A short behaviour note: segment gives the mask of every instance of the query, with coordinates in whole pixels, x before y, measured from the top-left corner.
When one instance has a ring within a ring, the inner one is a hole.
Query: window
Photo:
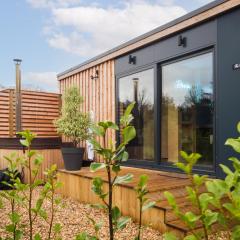
[[[127,147],[129,154],[129,159],[148,160],[154,160],[154,73],[153,69],[149,69],[141,72],[124,77],[119,79],[119,101],[118,105],[119,107],[119,115],[121,116],[128,105],[130,103],[134,101],[136,102],[135,108],[133,109],[133,113],[134,117],[133,124],[136,128],[137,136]]]
[[[167,64],[162,66],[162,93],[161,128],[161,158],[163,162],[177,162],[180,160],[179,151],[183,150],[189,153],[194,152],[200,152],[203,156],[199,162],[200,165],[213,165],[213,79],[213,53],[210,52],[176,62]]]

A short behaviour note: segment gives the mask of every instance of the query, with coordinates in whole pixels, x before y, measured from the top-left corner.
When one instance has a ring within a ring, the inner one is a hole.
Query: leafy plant
[[[131,112],[133,108],[135,103],[131,103],[127,108],[124,114],[120,120],[120,126],[110,121],[103,122],[99,122],[97,125],[92,127],[92,130],[95,135],[103,139],[103,146],[97,139],[92,139],[91,142],[93,145],[95,150],[98,154],[102,156],[103,162],[101,163],[92,163],[90,167],[91,171],[95,172],[101,169],[105,170],[107,174],[108,183],[108,191],[105,191],[103,187],[104,183],[103,179],[99,177],[94,178],[93,183],[92,189],[98,197],[102,200],[103,204],[96,205],[101,208],[106,209],[108,214],[109,228],[110,240],[114,240],[114,234],[116,230],[123,229],[126,225],[129,222],[130,218],[121,216],[120,210],[117,206],[113,206],[113,191],[114,187],[118,184],[122,184],[130,182],[132,179],[132,174],[128,174],[123,176],[119,176],[121,169],[121,163],[128,160],[128,153],[126,150],[126,146],[136,135],[136,131],[134,127],[130,125],[130,124],[133,119]],[[108,143],[106,135],[108,130],[120,131],[121,135],[121,140],[120,144],[116,148],[112,142]]]
[[[62,134],[67,137],[70,138],[73,143],[76,148],[78,144],[79,143],[84,140],[88,140],[90,137],[89,128],[91,124],[91,121],[89,115],[80,111],[80,107],[83,102],[83,99],[79,92],[78,88],[73,86],[67,90],[64,96],[63,104],[61,112],[61,116],[58,120],[54,121],[54,123],[56,127],[59,134]]]
[[[141,239],[142,223],[142,215],[144,211],[154,206],[156,202],[154,201],[149,201],[148,197],[147,196],[148,192],[147,188],[148,176],[146,175],[141,175],[137,186],[135,189],[135,190],[137,194],[137,199],[138,199],[140,204],[139,217],[139,224],[138,233],[135,239],[135,240],[139,240]]]
[[[9,214],[10,224],[6,226],[6,231],[11,234],[12,237],[8,237],[6,240],[12,239],[17,240],[21,239],[26,227],[28,227],[28,233],[27,235],[29,240],[42,240],[40,233],[36,232],[33,227],[38,217],[42,218],[49,224],[47,240],[54,239],[59,240],[60,238],[61,225],[57,223],[54,225],[54,219],[56,210],[56,206],[60,204],[60,199],[55,194],[56,189],[62,185],[55,179],[57,167],[54,165],[45,171],[46,178],[46,182],[38,178],[39,171],[43,160],[43,157],[34,150],[31,149],[32,142],[35,136],[35,135],[28,130],[17,133],[23,138],[19,141],[26,149],[25,154],[21,157],[17,157],[14,153],[5,158],[8,162],[8,170],[6,173],[10,178],[10,182],[4,182],[13,190],[0,192],[0,200],[4,199],[10,202],[11,209]],[[22,168],[26,169],[28,183],[23,183],[18,176],[18,169]],[[21,222],[21,215],[19,212],[19,208],[25,209],[28,215],[28,223],[24,225]],[[49,217],[43,206],[44,202],[48,199],[50,201],[51,205]],[[42,184],[43,186],[40,191],[40,193],[36,200],[34,198],[35,193]],[[1,200],[0,203],[4,203]]]
[[[61,224],[59,223],[55,223],[54,225],[54,220],[57,209],[56,207],[60,205],[61,203],[61,198],[56,196],[56,190],[60,188],[62,186],[61,182],[57,181],[57,168],[56,164],[55,164],[45,171],[46,178],[46,182],[43,188],[42,194],[42,198],[45,199],[45,198],[49,200],[51,206],[49,219],[44,218],[48,224],[49,228],[48,229],[48,240],[54,239],[59,240],[61,239],[60,235],[61,229]]]
[[[191,185],[186,187],[187,194],[187,198],[192,204],[193,208],[197,209],[196,212],[189,211],[185,213],[181,209],[178,205],[176,200],[172,193],[168,192],[163,193],[167,199],[175,214],[187,225],[192,234],[187,236],[183,239],[188,240],[197,240],[204,239],[208,240],[211,232],[212,227],[219,219],[219,212],[211,210],[209,206],[213,200],[213,198],[210,194],[206,193],[201,193],[201,189],[204,185],[207,178],[207,176],[201,176],[197,174],[192,174],[193,167],[201,157],[201,155],[197,153],[193,153],[189,155],[186,152],[182,151],[180,153],[182,157],[185,161],[185,163],[181,162],[175,164],[178,168],[182,170],[186,173],[190,180]],[[194,232],[194,230],[199,222],[202,225],[203,231]],[[174,234],[165,234],[165,239],[168,240],[174,239]]]
[[[240,239],[240,179],[240,160],[236,157],[230,157],[229,160],[232,164],[232,169],[222,164],[220,166],[225,174],[226,175],[223,180],[219,179],[212,180],[207,182],[206,185],[208,191],[213,198],[212,204],[218,209],[222,216],[221,221],[222,225],[225,226],[225,229],[232,229],[230,238],[234,240]],[[227,139],[225,145],[230,146],[236,153],[240,154],[240,137],[235,138],[231,138]],[[238,133],[240,133],[240,122],[238,122],[237,129]]]
[[[2,199],[5,199],[10,205],[10,212],[8,215],[10,222],[10,224],[6,225],[5,229],[9,234],[10,236],[6,239],[17,240],[21,239],[23,233],[22,229],[22,225],[20,224],[21,218],[20,214],[18,212],[18,207],[22,204],[23,198],[19,195],[17,190],[15,187],[16,183],[21,181],[19,177],[19,170],[21,163],[21,158],[17,157],[15,153],[12,153],[8,156],[4,156],[5,159],[8,163],[8,167],[6,171],[5,170],[5,174],[9,176],[10,181],[8,182],[1,182],[10,188],[12,190],[5,191],[1,191],[0,194],[0,208],[3,207],[3,203]]]

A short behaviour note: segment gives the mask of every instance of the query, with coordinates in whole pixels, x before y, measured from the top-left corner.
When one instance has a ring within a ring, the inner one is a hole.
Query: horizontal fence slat
[[[61,98],[60,94],[53,93],[49,93],[33,91],[29,91],[23,90],[21,95],[22,103],[22,129],[24,130],[28,129],[36,133],[40,137],[58,137],[53,121],[58,118],[60,114]],[[0,138],[4,137],[9,136],[10,132],[10,122],[14,123],[11,129],[12,129],[14,135],[16,134],[15,119],[15,91],[12,89],[7,89],[0,92]],[[13,121],[10,121],[11,117],[10,116],[10,111],[12,111]],[[10,102],[10,95],[12,96]]]

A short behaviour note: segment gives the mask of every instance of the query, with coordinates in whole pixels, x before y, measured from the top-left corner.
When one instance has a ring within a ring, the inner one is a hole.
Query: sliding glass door
[[[135,101],[136,105],[133,111],[134,119],[132,123],[135,127],[137,132],[137,136],[127,147],[130,160],[134,160],[129,164],[150,165],[153,167],[171,167],[173,163],[182,161],[179,152],[183,150],[189,153],[198,152],[203,155],[199,162],[200,168],[205,169],[212,168],[214,156],[213,155],[214,132],[213,121],[214,117],[213,76],[213,51],[208,51],[185,58],[181,58],[176,61],[170,61],[161,65],[156,79],[157,66],[118,78],[118,118],[122,115],[129,103]],[[156,92],[155,85],[158,89]]]
[[[198,152],[203,155],[198,164],[209,166],[213,165],[213,114],[214,110],[213,93],[213,53],[211,52],[206,53],[166,64],[161,66],[162,77],[161,122],[161,162],[174,163],[180,161],[179,151],[183,150],[189,153],[194,152]]]

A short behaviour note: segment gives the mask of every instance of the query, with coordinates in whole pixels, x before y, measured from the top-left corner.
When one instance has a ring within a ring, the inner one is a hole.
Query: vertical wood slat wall
[[[110,60],[98,65],[77,73],[65,78],[60,80],[60,93],[63,94],[69,87],[74,86],[78,86],[80,93],[84,98],[84,102],[81,108],[82,111],[87,112],[93,111],[94,115],[94,122],[104,121],[108,120],[111,121],[115,121],[115,81],[114,64],[114,60]],[[114,131],[109,131],[107,135],[108,140],[112,139],[115,140],[115,135]],[[91,79],[91,76],[95,76],[96,70],[100,71],[99,72],[99,77],[96,79]],[[100,160],[99,156],[95,156],[96,160],[98,161]],[[63,142],[68,140],[63,138]],[[84,148],[86,143],[83,143]]]
[[[61,98],[59,94],[31,91],[22,91],[22,129],[28,129],[36,133],[38,137],[59,137],[53,124],[53,120],[59,117],[60,112]],[[0,137],[14,137],[16,133],[15,130],[15,93],[14,89],[8,89],[0,91]]]

